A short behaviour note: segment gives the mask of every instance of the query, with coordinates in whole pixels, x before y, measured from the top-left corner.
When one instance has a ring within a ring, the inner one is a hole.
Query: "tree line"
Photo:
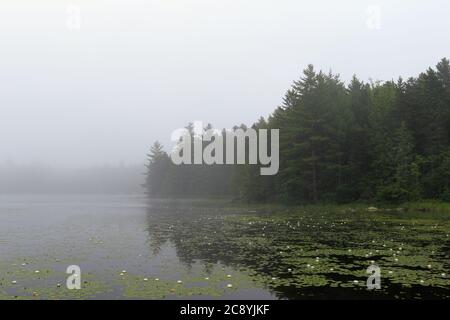
[[[266,119],[260,118],[252,127],[256,129],[279,129],[280,137],[279,149],[280,159],[279,173],[274,176],[260,176],[260,165],[173,165],[162,145],[157,142],[153,145],[148,156],[145,188],[151,197],[198,197],[227,196],[241,201],[256,202],[309,203],[322,202],[346,203],[361,200],[397,202],[425,199],[439,199],[450,202],[450,61],[444,57],[436,66],[406,80],[400,78],[396,81],[380,81],[365,83],[354,76],[347,86],[338,75],[315,70],[310,64],[287,91],[280,106]],[[187,128],[191,133],[194,127],[190,123]],[[245,128],[245,124],[235,128]]]

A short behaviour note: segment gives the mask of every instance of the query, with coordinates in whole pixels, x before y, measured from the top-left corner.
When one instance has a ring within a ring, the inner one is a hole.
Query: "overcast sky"
[[[134,164],[143,162],[147,150],[156,138],[168,145],[171,132],[191,121],[199,120],[212,123],[217,129],[241,123],[251,124],[260,116],[267,116],[280,104],[283,94],[309,62],[319,69],[334,70],[346,81],[355,73],[364,80],[373,79],[388,80],[400,76],[414,76],[450,53],[450,3],[445,0],[388,1],[208,0],[0,0],[0,163],[41,163],[64,167],[82,167],[96,165]]]

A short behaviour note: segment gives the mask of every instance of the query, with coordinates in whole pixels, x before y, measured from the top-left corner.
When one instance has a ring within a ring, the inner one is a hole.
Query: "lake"
[[[450,224],[447,218],[405,214],[397,211],[371,213],[361,208],[353,209],[340,206],[335,208],[246,207],[228,204],[224,202],[149,200],[139,195],[1,195],[0,199],[0,299],[325,299],[450,298],[449,258],[450,246]],[[78,265],[81,269],[81,290],[66,289],[66,270],[69,265]],[[381,290],[368,290],[366,284],[368,275],[366,271],[370,265],[378,265],[381,271]]]

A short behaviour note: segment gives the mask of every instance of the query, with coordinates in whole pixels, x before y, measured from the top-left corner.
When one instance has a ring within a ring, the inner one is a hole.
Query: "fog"
[[[211,122],[217,128],[228,128],[241,123],[251,124],[261,116],[268,116],[280,102],[285,91],[308,63],[313,63],[317,69],[332,70],[347,80],[355,73],[364,80],[375,79],[387,80],[401,76],[412,76],[433,65],[450,52],[450,43],[447,39],[450,29],[448,1],[347,1],[187,0],[2,0],[0,6],[0,162],[3,166],[3,189],[7,185],[5,175],[11,176],[17,168],[32,167],[35,172],[67,180],[74,171],[106,166],[120,168],[120,163],[141,170],[147,151],[155,139],[168,146],[171,132],[193,121]]]
[[[57,168],[41,165],[11,165],[7,166],[0,166],[0,194],[143,194],[145,190],[141,187],[144,182],[143,167],[137,166],[122,166],[108,167],[110,166],[70,169],[66,169]]]

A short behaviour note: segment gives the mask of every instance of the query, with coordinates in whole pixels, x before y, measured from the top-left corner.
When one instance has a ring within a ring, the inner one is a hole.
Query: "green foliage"
[[[403,188],[397,184],[392,184],[394,185],[389,185],[384,187],[380,187],[377,194],[377,200],[379,201],[393,203],[398,203],[402,202],[407,201],[410,199],[411,195],[409,191]]]
[[[190,197],[194,198],[227,196],[231,196],[230,179],[232,175],[232,167],[225,165],[191,165],[187,164],[175,165],[159,142],[155,142],[150,151],[148,157],[145,188],[147,193],[150,197],[168,198],[177,197]],[[186,128],[191,132],[192,139],[197,139],[193,133],[193,125],[189,124]],[[205,129],[212,128],[209,124]]]
[[[166,178],[169,172],[169,165],[170,165],[167,154],[163,151],[163,147],[157,140],[153,145],[148,156],[148,162],[146,166],[147,170],[146,182],[145,186],[148,194],[151,196],[158,196],[163,193],[166,181]]]
[[[193,196],[227,195],[245,202],[268,202],[301,203],[330,202],[345,203],[361,200],[378,200],[386,202],[399,202],[424,198],[450,200],[450,64],[448,59],[442,59],[437,65],[435,70],[430,68],[417,77],[406,80],[364,83],[354,76],[347,87],[336,74],[315,71],[312,65],[307,66],[300,78],[287,91],[280,106],[265,120],[261,118],[253,127],[280,130],[280,170],[277,176],[260,176],[258,165],[216,166],[173,166],[166,154],[159,157],[166,163],[157,169],[154,158],[150,158],[147,188],[156,194],[159,187],[166,196],[188,195]]]
[[[440,200],[447,202],[450,202],[450,189],[445,189],[447,190],[444,190],[440,197]]]

